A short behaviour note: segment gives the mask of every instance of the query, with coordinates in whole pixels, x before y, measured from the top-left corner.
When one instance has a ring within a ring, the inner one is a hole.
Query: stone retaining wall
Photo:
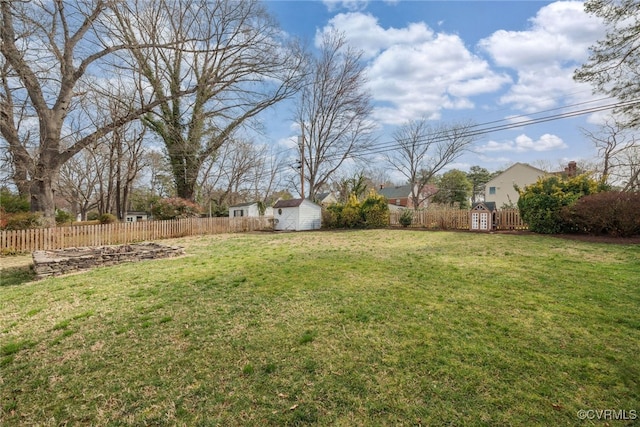
[[[125,262],[132,262],[150,259],[166,258],[179,256],[184,254],[184,248],[175,246],[167,246],[154,243],[140,243],[134,244],[107,246],[70,248],[53,251],[36,251],[32,253],[34,268],[37,278],[42,278],[75,272],[76,271],[85,270],[101,266],[106,266],[118,264]]]

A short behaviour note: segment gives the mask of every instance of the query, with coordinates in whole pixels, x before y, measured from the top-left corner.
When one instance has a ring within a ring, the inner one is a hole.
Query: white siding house
[[[522,189],[527,185],[535,183],[539,177],[545,176],[547,172],[524,163],[516,163],[489,181],[488,181],[485,187],[485,202],[495,202],[497,208],[501,208],[505,205],[516,204],[519,198],[519,193],[515,190],[514,185],[518,186]]]
[[[318,205],[306,199],[291,199],[289,200],[279,200],[273,207],[273,213],[275,221],[274,226],[275,230],[289,230],[296,231],[321,229],[322,208]]]
[[[146,212],[138,211],[131,211],[126,213],[125,218],[126,222],[136,222],[145,221],[150,219],[150,215]]]
[[[229,218],[240,217],[259,217],[260,215],[257,202],[251,202],[230,206],[229,209]],[[265,216],[269,216],[273,215],[273,208],[267,207],[264,214]]]

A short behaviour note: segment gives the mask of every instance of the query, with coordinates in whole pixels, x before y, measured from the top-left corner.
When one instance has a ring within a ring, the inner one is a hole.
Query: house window
[[[244,216],[244,211],[242,210],[234,210],[233,216],[236,217],[240,217]]]
[[[400,205],[400,201],[401,203],[400,199],[396,199],[395,202],[396,205]]]
[[[496,187],[489,187],[489,194],[494,195],[496,194]]]

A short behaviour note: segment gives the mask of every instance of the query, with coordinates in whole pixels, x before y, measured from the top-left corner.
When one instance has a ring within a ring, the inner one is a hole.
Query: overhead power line
[[[528,115],[517,116],[508,118],[469,126],[468,130],[460,135],[460,137],[475,137],[491,133],[553,121],[575,117],[587,114],[640,104],[640,98],[628,101],[620,101],[574,110],[520,120],[516,118],[534,116],[547,112],[561,110],[571,107],[602,101],[603,99],[565,106],[539,112]],[[398,141],[393,140],[378,144],[351,157],[378,154],[394,150],[398,148]],[[431,143],[446,140],[446,137],[439,137],[436,133],[426,135],[417,141],[419,146],[422,143]],[[507,122],[502,124],[496,123]]]

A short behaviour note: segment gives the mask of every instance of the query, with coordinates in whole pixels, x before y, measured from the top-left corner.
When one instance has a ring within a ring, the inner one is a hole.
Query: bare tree
[[[587,0],[585,4],[585,11],[603,19],[607,29],[605,37],[590,48],[590,56],[588,61],[575,71],[574,80],[590,83],[596,91],[615,97],[623,102],[618,110],[621,123],[628,128],[640,128],[640,103],[638,99],[638,94],[640,90],[640,3],[636,0]]]
[[[233,204],[238,203],[247,195],[247,187],[252,181],[251,177],[255,163],[255,154],[252,144],[245,141],[238,140],[225,144],[218,152],[219,156],[215,161],[211,161],[204,170],[201,187],[207,192],[209,196],[216,194],[215,201],[217,205]]]
[[[98,77],[113,66],[108,61],[115,52],[140,49],[148,46],[115,43],[110,34],[111,26],[106,21],[112,6],[121,3],[102,0],[77,0],[72,2],[56,1],[19,2],[1,1],[0,43],[2,82],[0,97],[0,131],[11,153],[18,185],[29,188],[32,211],[42,211],[46,219],[53,224],[55,215],[54,194],[61,166],[82,150],[123,124],[133,121],[160,104],[159,100],[129,104],[123,114],[95,123],[86,117],[86,110],[79,108],[79,102],[90,92],[104,91],[113,86],[113,81]],[[29,131],[22,120],[25,116],[37,118],[37,124],[32,124]],[[24,136],[30,131],[38,136],[32,149],[26,145],[31,139]],[[170,95],[177,97],[194,90],[191,86]],[[102,81],[102,90],[96,86]]]
[[[134,9],[117,15],[122,43],[129,45],[171,46],[134,50],[132,66],[135,71],[142,74],[153,89],[154,98],[160,102],[158,108],[144,117],[144,123],[160,137],[165,145],[170,162],[178,196],[187,199],[194,199],[197,189],[197,178],[204,164],[242,127],[246,127],[262,111],[291,96],[299,89],[301,59],[301,51],[291,43],[284,47],[280,31],[263,6],[256,0],[239,1],[231,0],[154,0],[133,4]],[[190,88],[194,94],[188,97],[180,96],[184,88]]]
[[[58,184],[59,196],[63,197],[72,208],[75,215],[80,214],[82,219],[86,219],[88,212],[93,209],[98,208],[100,183],[102,175],[100,172],[104,170],[105,165],[98,162],[99,158],[96,157],[96,150],[85,150],[62,165]]]
[[[156,197],[163,198],[175,196],[175,187],[172,180],[170,167],[167,160],[167,156],[163,153],[156,150],[148,150],[145,154],[144,162],[149,173],[149,187],[151,197]]]
[[[443,124],[434,127],[428,124],[425,118],[418,120],[412,120],[403,125],[394,133],[395,149],[386,155],[386,162],[404,176],[412,187],[411,198],[414,209],[418,209],[423,202],[434,194],[423,189],[438,173],[457,159],[470,147],[474,140],[470,130],[472,125],[468,123]]]
[[[310,60],[307,80],[297,103],[296,115],[301,134],[299,149],[300,149],[304,179],[309,185],[308,191],[299,189],[303,199],[307,193],[312,200],[327,183],[329,179],[347,159],[361,157],[372,142],[372,132],[375,126],[370,119],[372,108],[371,98],[364,88],[366,81],[363,65],[360,61],[362,53],[355,50],[347,45],[343,36],[336,33],[324,35],[319,57]]]
[[[31,152],[36,144],[34,144],[33,119],[38,120],[28,106],[19,90],[14,88],[13,82],[17,77],[3,55],[0,59],[2,92],[0,92],[0,132],[3,156],[1,160],[3,164],[3,170],[8,172],[8,178],[13,182],[18,190],[19,195],[28,199],[30,192],[29,176],[33,174],[34,167]],[[18,92],[14,97],[14,91]]]
[[[248,201],[257,201],[266,202],[271,195],[275,186],[279,184],[279,171],[280,159],[269,151],[265,145],[257,146],[247,141],[237,140],[224,145],[218,152],[218,157],[206,163],[202,174],[200,186],[204,200],[213,200],[218,207]]]
[[[274,191],[282,182],[282,167],[284,163],[284,159],[281,153],[279,154],[266,146],[261,146],[258,150],[258,155],[255,161],[252,183],[253,198],[267,204],[272,197]]]
[[[613,119],[610,119],[600,126],[598,130],[594,132],[587,130],[583,130],[584,134],[592,141],[598,151],[600,180],[602,184],[618,185],[623,186],[628,190],[634,187],[634,181],[638,180],[637,171],[640,167],[640,163],[637,158],[637,154],[640,149],[640,140],[634,131],[627,129],[625,125]]]

